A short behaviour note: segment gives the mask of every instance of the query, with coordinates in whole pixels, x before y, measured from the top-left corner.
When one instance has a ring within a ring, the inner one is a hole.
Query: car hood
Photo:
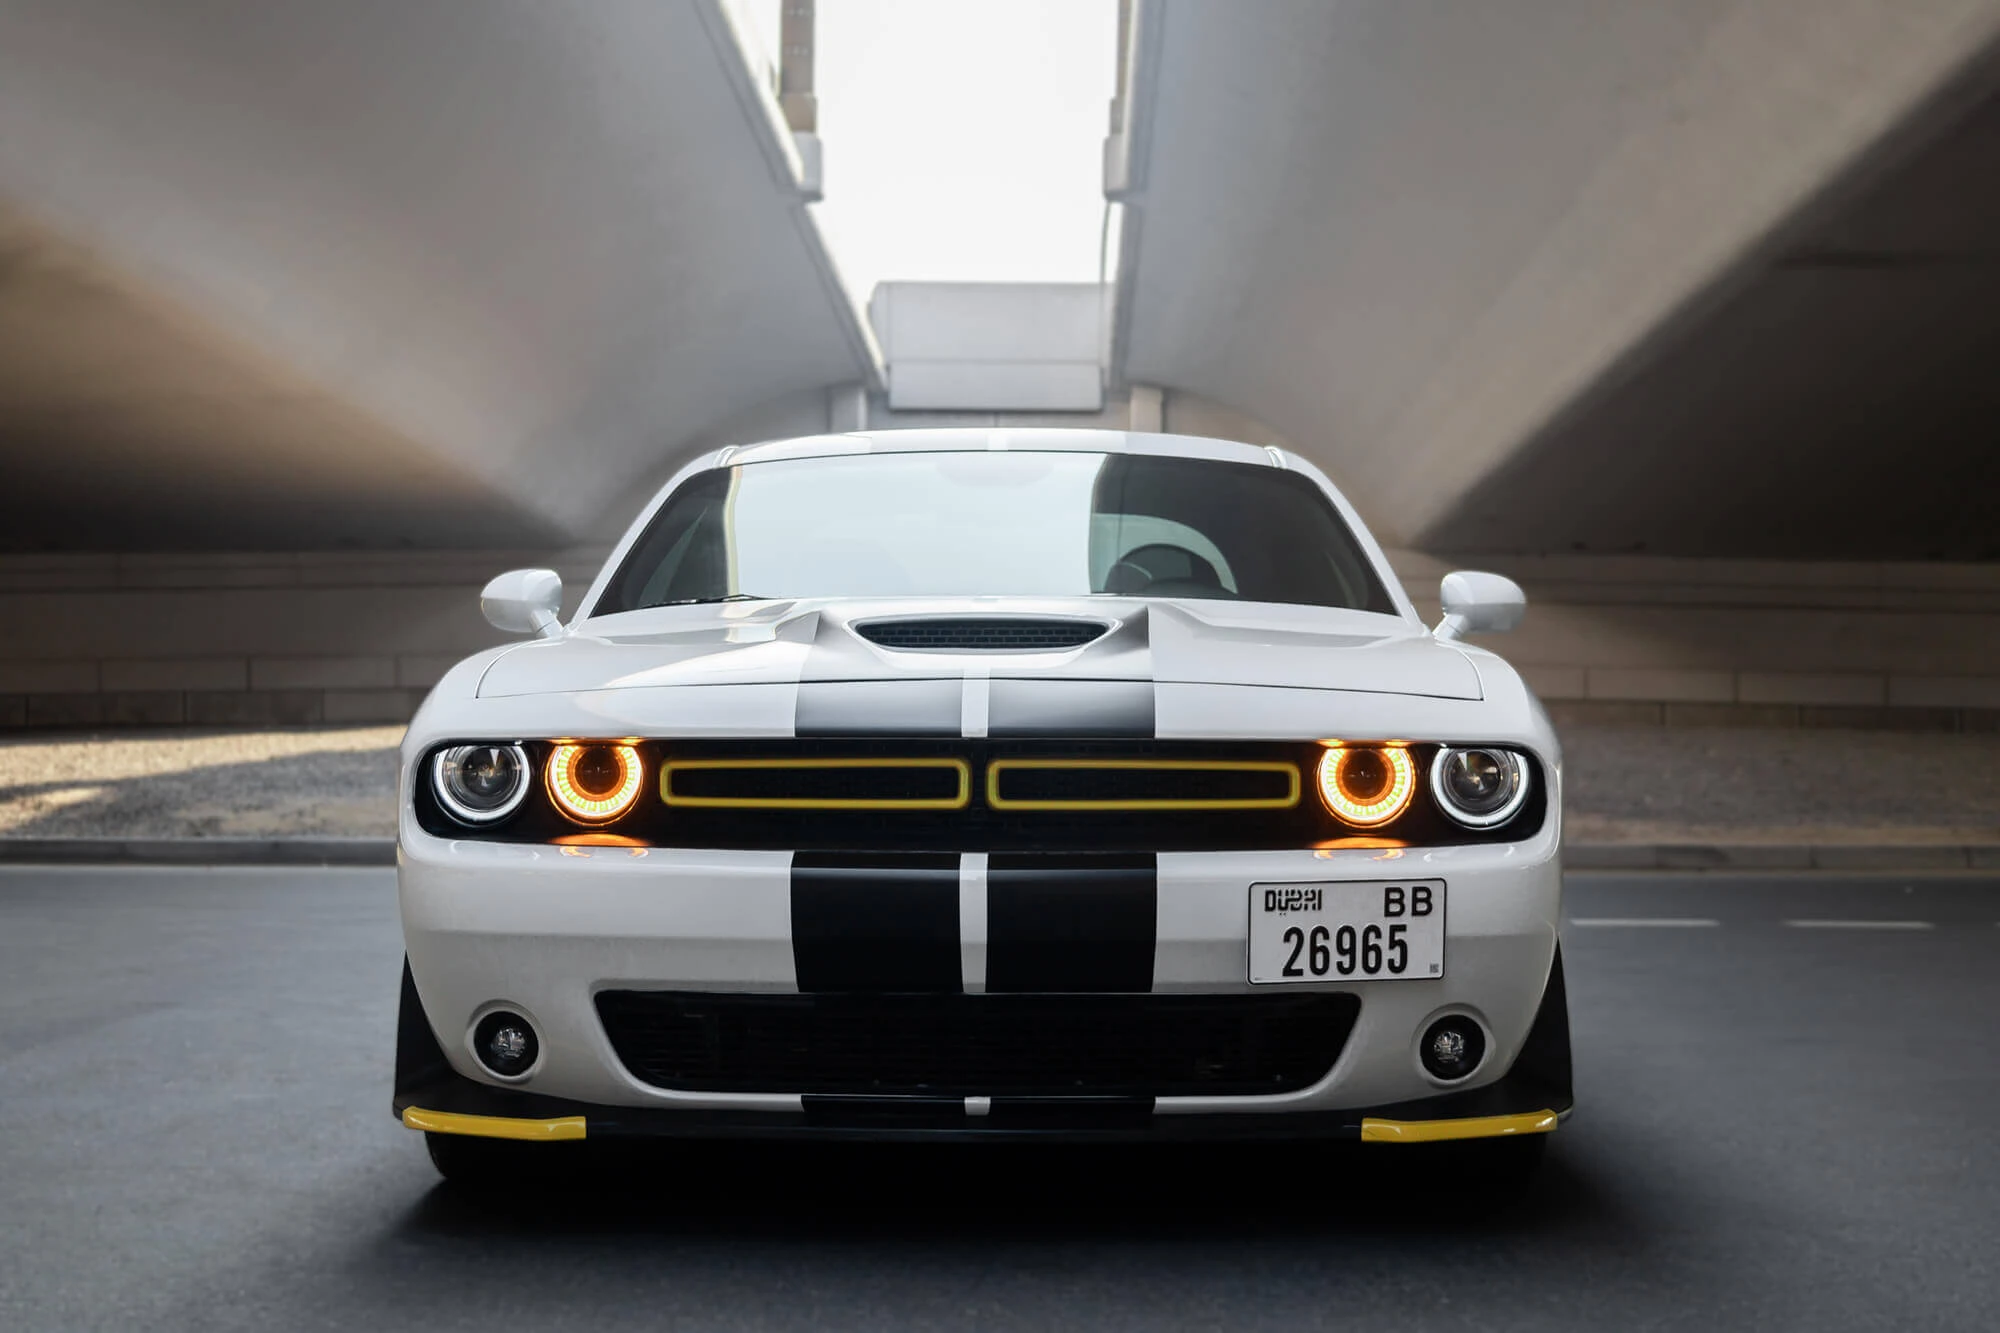
[[[952,679],[964,677],[1082,679],[1289,687],[1465,699],[1481,698],[1480,675],[1464,653],[1401,617],[1342,609],[1273,604],[1092,598],[1012,598],[783,601],[655,608],[586,620],[565,638],[524,643],[496,660],[480,679],[481,698],[654,687],[789,683],[803,681]],[[1057,651],[910,651],[880,647],[855,630],[881,622],[935,617],[991,619],[1055,617],[1100,622],[1106,633],[1081,647]]]

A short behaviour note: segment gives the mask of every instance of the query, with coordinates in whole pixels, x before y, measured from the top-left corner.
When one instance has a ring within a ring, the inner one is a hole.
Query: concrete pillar
[[[780,28],[779,101],[788,125],[796,133],[817,134],[817,106],[814,77],[815,37],[815,0],[784,0]]]
[[[1164,392],[1156,386],[1134,385],[1130,388],[1128,428],[1133,431],[1157,433],[1164,429]]]

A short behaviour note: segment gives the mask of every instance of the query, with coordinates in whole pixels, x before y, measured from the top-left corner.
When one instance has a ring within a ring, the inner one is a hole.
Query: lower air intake
[[[1041,619],[1022,617],[989,618],[933,618],[867,622],[854,627],[861,636],[881,646],[908,651],[1044,652],[1076,648],[1101,637],[1109,628],[1104,623],[1064,619]]]
[[[688,1091],[947,1096],[1117,1097],[1276,1094],[1305,1088],[1325,1077],[1344,1046],[1360,1006],[1353,995],[825,994],[756,995],[731,993],[606,991],[596,996],[599,1013],[615,1051],[632,1075],[653,1086]]]

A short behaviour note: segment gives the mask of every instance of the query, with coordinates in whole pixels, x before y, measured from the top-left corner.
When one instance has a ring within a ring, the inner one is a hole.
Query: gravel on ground
[[[1566,839],[1578,843],[1872,844],[2000,844],[2000,736],[1918,732],[1648,727],[1565,730]],[[0,838],[394,836],[399,727],[382,726],[251,731],[108,732],[96,735],[24,733],[0,740]]]
[[[398,726],[257,730],[112,731],[96,735],[26,733],[0,739],[0,838],[88,837],[97,838],[359,836],[392,837],[395,827]]]
[[[1651,728],[1571,728],[1563,732],[1567,840],[1576,843],[1743,844],[2000,844],[2000,735],[1819,729]]]

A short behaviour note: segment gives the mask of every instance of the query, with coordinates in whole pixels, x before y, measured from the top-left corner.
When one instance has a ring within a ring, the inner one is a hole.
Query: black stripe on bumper
[[[1147,1097],[1000,1097],[992,1098],[983,1113],[971,1113],[963,1098],[847,1097],[808,1095],[801,1098],[805,1121],[810,1126],[834,1129],[930,1132],[957,1132],[1082,1131],[1089,1132],[1146,1131],[1153,1120],[1154,1099]]]
[[[797,984],[801,992],[961,992],[959,901],[959,857],[954,854],[876,854],[798,853],[791,871],[791,928]]]
[[[989,992],[1149,992],[1152,988],[1157,929],[1157,857],[1151,853],[1134,855],[993,854],[988,861],[985,989]]]

